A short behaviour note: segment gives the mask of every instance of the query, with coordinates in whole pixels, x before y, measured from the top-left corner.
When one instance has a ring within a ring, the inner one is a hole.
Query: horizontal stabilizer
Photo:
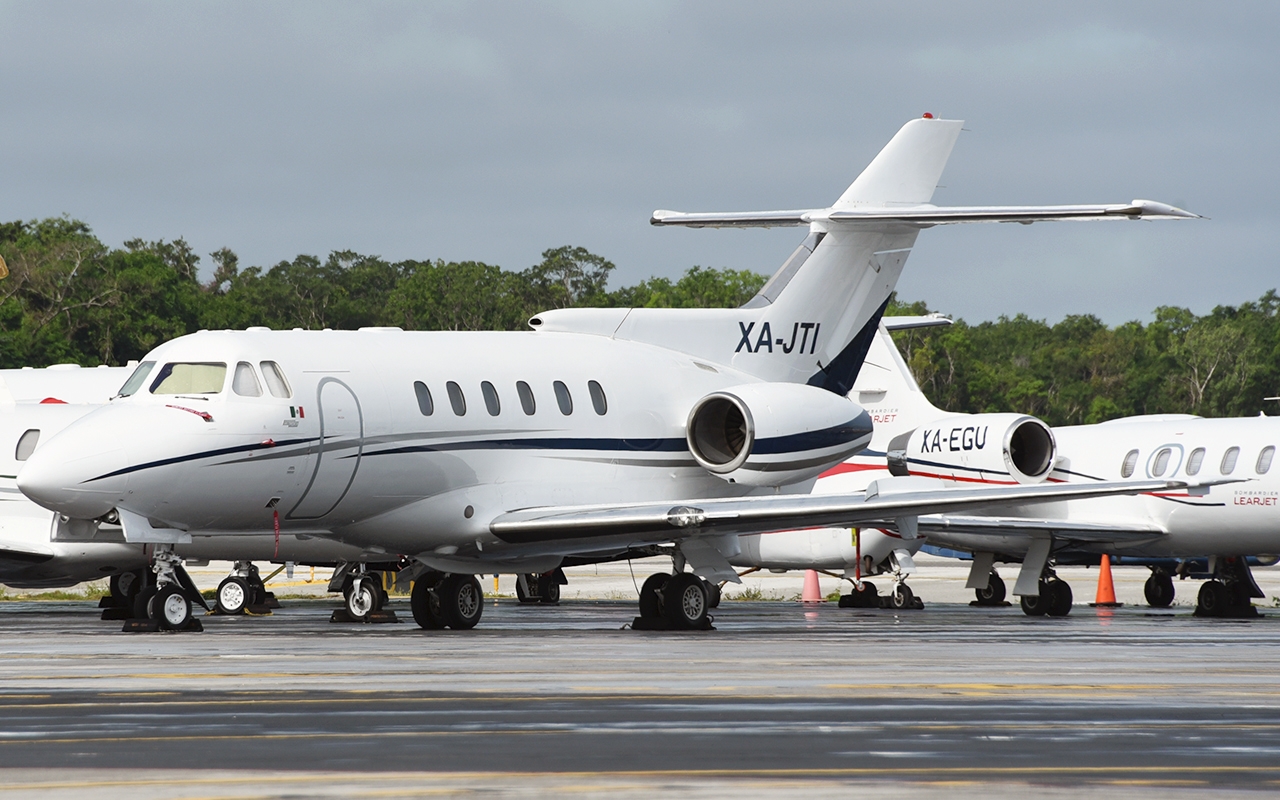
[[[881,323],[886,330],[895,331],[946,326],[953,325],[953,320],[941,314],[933,313],[928,315],[918,316],[886,316],[882,318]]]
[[[835,208],[785,211],[684,213],[664,210],[655,211],[650,223],[657,226],[712,227],[766,227],[802,226],[814,223],[836,223],[845,225],[899,223],[923,228],[936,225],[985,222],[1015,222],[1026,224],[1043,221],[1080,221],[1126,219],[1199,219],[1199,215],[1156,201],[1136,199],[1126,204],[1023,206],[971,206],[945,207],[926,204],[909,207],[883,207]]]

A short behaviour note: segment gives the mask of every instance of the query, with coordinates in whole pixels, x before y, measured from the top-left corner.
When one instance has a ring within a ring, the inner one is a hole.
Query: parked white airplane
[[[693,572],[651,576],[640,593],[641,619],[699,628],[707,623],[704,577],[737,577],[729,562],[739,534],[818,525],[853,525],[1010,502],[1116,492],[1114,484],[905,489],[890,480],[851,495],[809,496],[815,478],[868,444],[872,417],[847,397],[896,281],[920,228],[960,222],[1180,218],[1196,216],[1150,200],[1118,205],[948,208],[928,204],[962,123],[928,118],[910,121],[829,209],[697,215],[655,211],[653,224],[698,226],[808,226],[810,236],[753,301],[739,310],[561,309],[531,319],[532,333],[278,331],[204,332],[171,341],[150,353],[113,403],[81,419],[34,454],[17,478],[22,491],[42,505],[73,517],[93,520],[118,510],[127,540],[153,542],[162,586],[156,600],[164,625],[182,625],[190,608],[166,576],[179,561],[172,549],[194,530],[237,532],[281,528],[414,557],[423,567],[410,600],[422,627],[472,628],[484,607],[476,573],[544,573],[568,555],[607,554],[639,545],[674,541]],[[1128,491],[1183,489],[1188,482],[1155,479],[1123,487]]]
[[[872,445],[820,477],[814,492],[845,493],[890,475],[962,485],[1072,484],[1174,477],[1238,480],[1201,496],[1178,490],[1005,508],[1001,513],[922,515],[915,529],[862,530],[862,550],[895,574],[895,588],[911,566],[910,558],[926,543],[975,554],[969,581],[981,601],[1000,602],[1005,596],[1004,582],[992,569],[995,560],[1023,562],[1014,591],[1028,615],[1069,613],[1072,595],[1068,585],[1055,577],[1051,561],[1087,553],[1154,559],[1208,558],[1212,579],[1201,586],[1197,611],[1205,616],[1250,613],[1249,598],[1264,596],[1253,581],[1244,556],[1280,553],[1280,472],[1270,469],[1280,437],[1280,417],[1207,419],[1186,415],[1151,415],[1052,429],[1036,418],[1013,414],[953,414],[934,407],[920,390],[887,331],[879,331],[852,394],[873,417],[877,429]],[[848,529],[765,535],[744,543],[740,564],[789,561],[788,568],[846,569],[857,562]],[[1146,585],[1147,600],[1156,607],[1171,604],[1175,590],[1169,572],[1156,566]]]

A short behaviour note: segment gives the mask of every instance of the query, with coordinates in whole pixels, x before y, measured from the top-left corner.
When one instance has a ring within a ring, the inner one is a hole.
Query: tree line
[[[582,248],[567,246],[545,250],[539,263],[519,272],[476,261],[410,260],[394,262],[349,251],[335,251],[323,259],[306,254],[270,267],[241,267],[235,253],[226,247],[210,254],[212,278],[200,279],[200,258],[184,240],[129,240],[120,248],[106,247],[82,221],[62,217],[0,224],[0,250],[10,273],[0,281],[0,368],[66,363],[120,365],[139,358],[163,341],[202,329],[241,329],[250,326],[351,329],[366,326],[397,326],[410,330],[523,330],[529,318],[546,309],[569,307],[735,307],[749,300],[769,277],[748,271],[691,267],[677,281],[657,277],[611,291],[607,285],[615,264]],[[1053,326],[1021,314],[971,326],[960,319],[950,326],[894,334],[923,391],[941,408],[959,412],[1015,411],[1037,415],[1054,425],[1088,423],[1134,414],[1194,413],[1213,417],[1280,411],[1280,403],[1265,399],[1280,393],[1280,296],[1271,290],[1257,301],[1217,308],[1202,317],[1182,308],[1158,307],[1154,322],[1107,326],[1092,315],[1069,316]],[[924,302],[894,302],[888,313],[919,314],[930,311]]]

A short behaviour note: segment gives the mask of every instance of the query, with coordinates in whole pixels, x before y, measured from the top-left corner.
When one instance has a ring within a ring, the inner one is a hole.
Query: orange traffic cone
[[[1124,605],[1116,601],[1109,557],[1108,555],[1102,554],[1100,564],[1100,569],[1095,601],[1090,606],[1104,608],[1115,608]]]
[[[815,604],[823,602],[823,598],[820,588],[818,574],[816,570],[810,569],[805,571],[804,581],[802,595],[802,602],[806,604]]]

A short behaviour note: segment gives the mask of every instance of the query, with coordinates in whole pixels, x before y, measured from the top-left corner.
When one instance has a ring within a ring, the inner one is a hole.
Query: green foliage
[[[214,274],[206,284],[199,279],[200,258],[183,239],[148,242],[134,238],[115,250],[103,245],[84,222],[65,217],[0,223],[0,249],[11,274],[0,282],[0,367],[40,366],[59,362],[123,364],[171,338],[205,328],[346,329],[387,324],[413,330],[527,330],[527,319],[547,309],[569,307],[737,307],[757,293],[768,277],[750,272],[694,266],[677,280],[657,277],[611,291],[606,287],[616,265],[580,247],[565,246],[544,250],[541,262],[519,272],[475,261],[409,260],[395,263],[350,251],[336,251],[323,258],[304,254],[270,267],[241,267],[235,253],[225,247],[209,255]],[[1110,328],[1094,316],[1070,316],[1053,325],[1020,314],[991,322],[900,332],[894,336],[918,382],[936,406],[955,412],[1014,411],[1038,415],[1053,425],[1092,423],[1132,414],[1187,413],[1216,416],[1257,414],[1280,389],[1280,297],[1273,289],[1258,300],[1198,316],[1183,308],[1157,307],[1152,323],[1130,322]],[[888,314],[926,314],[927,304],[892,299]]]

